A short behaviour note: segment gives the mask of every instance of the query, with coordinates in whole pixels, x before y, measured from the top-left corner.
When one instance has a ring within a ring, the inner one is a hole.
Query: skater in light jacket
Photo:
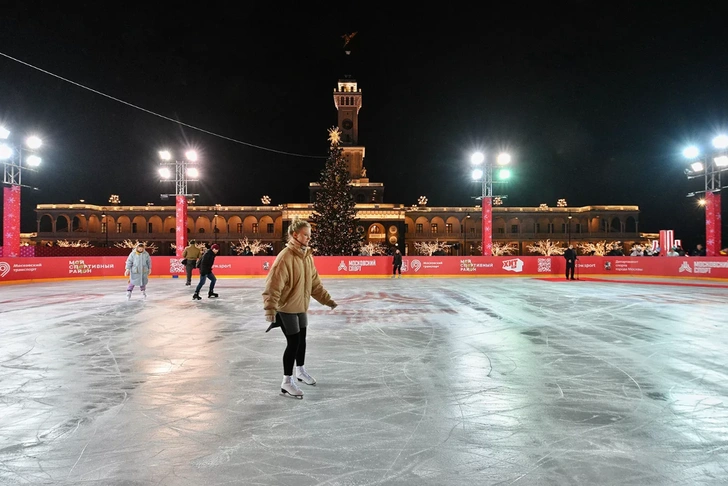
[[[131,299],[132,292],[135,286],[139,285],[141,291],[144,298],[147,298],[146,289],[148,278],[151,273],[152,268],[151,257],[145,248],[145,244],[140,242],[136,246],[134,250],[129,255],[126,262],[124,275],[129,277],[127,289],[127,300]]]
[[[296,379],[309,385],[313,385],[317,382],[306,370],[304,366],[306,347],[307,323],[307,313],[311,297],[334,310],[337,305],[323,286],[313,261],[312,251],[308,246],[311,236],[311,227],[307,221],[294,217],[288,229],[288,242],[285,248],[279,253],[268,274],[263,297],[266,320],[272,324],[267,328],[281,327],[288,343],[283,355],[284,376],[280,391],[285,395],[297,398],[303,398],[303,392],[292,378],[294,361],[296,366]]]

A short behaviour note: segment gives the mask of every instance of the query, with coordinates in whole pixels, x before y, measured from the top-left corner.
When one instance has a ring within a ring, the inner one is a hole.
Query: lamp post
[[[41,139],[34,135],[26,138],[25,145],[15,145],[8,141],[11,133],[6,127],[0,125],[0,161],[4,165],[3,190],[4,195],[3,216],[3,257],[20,257],[20,222],[21,214],[20,209],[21,187],[31,187],[22,184],[22,169],[34,170],[41,164],[42,160],[35,152],[42,144]],[[30,154],[23,158],[23,149]]]
[[[187,244],[187,198],[200,195],[188,193],[188,183],[198,181],[199,171],[197,167],[198,155],[196,151],[192,150],[187,150],[184,155],[184,159],[179,160],[175,157],[174,163],[172,161],[173,155],[167,150],[163,150],[159,152],[159,156],[162,161],[159,169],[159,173],[163,180],[168,180],[172,178],[172,173],[170,167],[174,166],[175,194],[162,194],[161,197],[166,198],[171,196],[175,196],[176,202],[176,256],[180,258]]]
[[[494,196],[493,191],[493,164],[480,152],[476,152],[471,157],[471,162],[475,168],[472,173],[473,180],[482,182],[481,198],[482,218],[482,255],[492,256],[492,200]],[[506,153],[500,153],[496,159],[496,165],[503,166],[509,164],[511,160],[511,156]],[[499,179],[507,179],[510,175],[510,171],[503,169],[499,175]],[[483,170],[479,167],[484,164]],[[506,197],[501,195],[500,198]]]
[[[571,224],[572,216],[569,212],[568,217],[567,223],[568,225],[568,246],[571,246]]]
[[[463,234],[464,232],[463,252],[463,256],[467,255],[466,251],[467,247],[467,220],[471,218],[470,213],[467,213],[466,217],[463,222],[464,229]]]
[[[108,243],[108,217],[106,213],[102,213],[103,223],[105,231],[105,245],[108,249],[109,244]]]
[[[693,160],[689,168],[685,170],[686,177],[690,179],[702,177],[704,181],[704,187],[702,191],[693,192],[688,194],[688,198],[704,192],[705,198],[700,203],[705,206],[706,256],[717,256],[721,249],[722,226],[721,221],[721,202],[720,191],[728,186],[723,186],[721,179],[722,173],[728,170],[728,135],[719,135],[712,139],[713,150],[708,151],[701,158],[701,150],[696,146],[689,146],[683,150],[683,155],[688,159]]]

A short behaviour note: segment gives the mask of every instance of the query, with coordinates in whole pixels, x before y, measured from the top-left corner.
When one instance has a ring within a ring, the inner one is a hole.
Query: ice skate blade
[[[311,386],[315,386],[317,382],[315,381],[312,383],[308,383],[301,378],[297,378],[297,380]]]
[[[291,398],[302,399],[303,399],[303,395],[298,395],[300,396],[294,395],[292,395],[284,390],[285,389],[281,389],[281,395],[284,396]]]

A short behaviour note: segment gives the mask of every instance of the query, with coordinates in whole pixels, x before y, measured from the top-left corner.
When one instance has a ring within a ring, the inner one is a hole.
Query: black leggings
[[[294,360],[297,366],[303,366],[304,364],[306,348],[306,340],[307,328],[303,326],[297,334],[285,335],[287,340],[287,346],[283,355],[283,359],[284,375],[289,376],[293,375]]]

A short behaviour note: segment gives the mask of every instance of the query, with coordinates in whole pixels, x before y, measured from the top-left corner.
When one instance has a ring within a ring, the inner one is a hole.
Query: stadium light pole
[[[685,173],[688,179],[703,178],[704,186],[702,191],[692,192],[686,196],[691,197],[701,193],[705,196],[703,204],[705,208],[706,248],[706,256],[717,256],[721,249],[722,238],[721,209],[721,190],[728,187],[722,185],[721,177],[723,172],[728,171],[728,136],[721,134],[712,139],[712,148],[703,153],[699,147],[694,145],[686,147],[683,151],[683,156],[692,161],[689,168],[685,169]]]
[[[472,178],[476,181],[481,181],[482,185],[481,189],[482,227],[481,235],[482,243],[482,256],[492,256],[492,201],[494,196],[493,191],[493,174],[494,164],[480,152],[474,152],[471,157],[471,164],[475,167],[472,172]],[[504,166],[510,163],[512,157],[507,153],[500,153],[496,158],[495,162],[499,166]],[[511,173],[504,169],[499,176],[500,179],[507,179]],[[482,164],[483,168],[479,168]],[[501,195],[502,198],[506,197]]]
[[[24,144],[15,145],[9,140],[11,133],[6,127],[0,125],[0,163],[4,165],[3,190],[3,257],[20,257],[20,221],[21,217],[20,204],[22,187],[31,187],[22,184],[22,173],[23,169],[35,171],[42,161],[36,152],[42,145],[42,140],[34,135],[27,137]],[[24,158],[23,150],[29,155]]]
[[[184,154],[184,158],[179,159],[173,156],[171,152],[167,150],[162,150],[158,152],[161,160],[159,171],[162,181],[171,180],[172,176],[171,166],[174,168],[175,194],[161,194],[163,200],[174,195],[176,202],[176,227],[175,231],[176,235],[176,256],[180,258],[187,244],[187,197],[194,197],[200,195],[188,193],[188,182],[195,182],[199,180],[199,171],[197,166],[198,158],[197,152],[193,150],[187,150]]]

